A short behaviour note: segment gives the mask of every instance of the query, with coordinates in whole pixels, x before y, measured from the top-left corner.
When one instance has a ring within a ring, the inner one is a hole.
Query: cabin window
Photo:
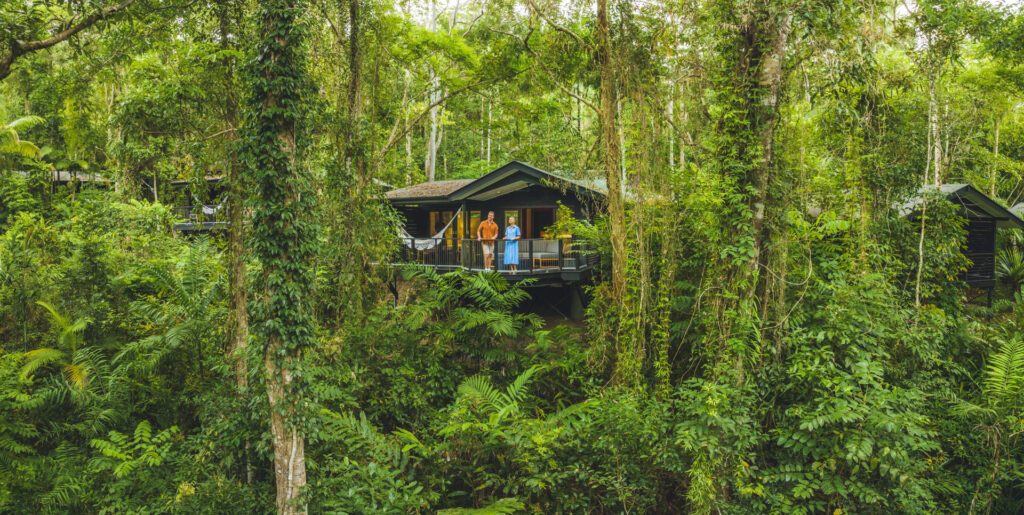
[[[430,213],[430,234],[434,235],[448,224],[451,220],[454,213],[451,211],[447,211],[437,212],[435,211]],[[449,227],[442,237],[450,240],[454,234],[454,227]]]
[[[509,221],[509,218],[514,217],[516,218],[516,224],[522,227],[522,220],[520,215],[519,210],[504,210],[503,213],[502,219],[500,222],[507,226]]]
[[[476,238],[477,231],[480,224],[482,220],[482,215],[481,211],[471,211],[469,215],[470,224],[469,228],[469,232],[470,238]]]

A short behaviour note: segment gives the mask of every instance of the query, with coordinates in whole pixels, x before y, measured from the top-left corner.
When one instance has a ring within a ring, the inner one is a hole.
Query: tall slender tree
[[[608,206],[612,255],[612,291],[615,299],[621,299],[625,285],[626,250],[625,245],[625,212],[621,162],[621,151],[616,122],[618,105],[612,44],[610,32],[607,0],[597,0],[597,49],[600,78],[600,102],[599,115],[601,127],[601,141],[604,158],[604,169],[608,187]]]
[[[307,91],[305,31],[299,20],[303,5],[300,0],[267,0],[260,7],[261,36],[249,74],[252,91],[245,129],[244,152],[247,171],[254,185],[252,196],[253,218],[251,249],[261,265],[259,293],[252,306],[253,330],[263,348],[265,380],[269,400],[278,512],[283,514],[306,513],[300,496],[306,483],[303,417],[303,386],[299,372],[303,351],[312,344],[314,323],[310,302],[313,279],[311,263],[317,251],[316,228],[307,217],[312,207],[302,160],[302,150],[305,138],[301,128],[303,97]]]
[[[223,1],[218,6],[219,42],[222,52],[222,64],[225,85],[224,106],[224,115],[226,147],[225,167],[228,190],[226,205],[228,216],[228,238],[227,267],[229,287],[228,340],[227,348],[230,360],[234,363],[236,385],[239,395],[246,395],[248,391],[248,364],[246,354],[249,330],[244,234],[244,201],[245,191],[238,151],[238,100],[235,94],[236,80],[236,65],[233,51],[235,46],[230,35],[237,29],[236,21],[232,17],[232,10],[238,7],[231,1]],[[251,483],[253,479],[253,467],[246,462],[246,480]],[[245,445],[247,452],[250,444],[247,440]]]

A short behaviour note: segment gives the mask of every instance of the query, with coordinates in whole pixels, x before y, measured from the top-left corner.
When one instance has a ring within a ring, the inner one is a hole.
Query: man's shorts
[[[482,250],[484,255],[493,255],[494,253],[494,248],[495,244],[491,243],[483,242],[482,244],[481,242]]]

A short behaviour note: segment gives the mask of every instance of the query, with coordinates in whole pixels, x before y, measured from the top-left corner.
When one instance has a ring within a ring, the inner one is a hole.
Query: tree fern
[[[359,461],[373,461],[384,464],[396,471],[400,472],[406,469],[408,462],[408,453],[400,442],[393,440],[382,434],[371,424],[364,413],[360,413],[358,417],[352,413],[340,414],[324,408],[321,412],[324,416],[325,427],[333,439],[340,439],[346,450],[346,457]]]
[[[1011,339],[1001,340],[999,350],[991,356],[985,368],[983,386],[984,394],[992,404],[999,405],[1006,403],[1016,403],[1021,392],[1021,388],[1024,383],[1024,340],[1015,335]]]
[[[439,510],[437,515],[505,515],[512,514],[526,510],[525,504],[515,498],[502,498],[486,506],[479,508],[454,508]]]
[[[96,361],[103,358],[96,351],[84,348],[83,335],[90,321],[84,317],[72,321],[58,312],[51,304],[41,301],[36,303],[48,312],[52,324],[58,333],[57,348],[39,348],[25,353],[26,361],[21,370],[21,378],[28,378],[38,371],[52,364],[59,366],[67,383],[80,390],[87,386]]]

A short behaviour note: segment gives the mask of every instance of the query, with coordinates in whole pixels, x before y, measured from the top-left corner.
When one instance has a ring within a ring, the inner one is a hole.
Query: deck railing
[[[581,271],[596,265],[598,256],[589,242],[578,240],[554,239],[519,239],[518,244],[518,256],[516,262],[518,272],[532,274],[555,273],[566,271]],[[459,268],[475,271],[484,271],[483,241],[473,239],[433,238],[403,238],[402,245],[396,261],[405,264],[419,264],[444,269],[454,269]],[[511,272],[511,266],[506,264],[506,240],[494,240],[494,258],[490,269],[501,272]]]
[[[222,206],[212,205],[184,205],[186,206],[175,206],[175,214],[178,222],[174,224],[174,229],[181,231],[206,231],[225,226],[227,222]]]
[[[176,217],[180,220],[191,222],[217,222],[221,221],[221,206],[211,205],[187,205],[183,206],[175,206]]]

